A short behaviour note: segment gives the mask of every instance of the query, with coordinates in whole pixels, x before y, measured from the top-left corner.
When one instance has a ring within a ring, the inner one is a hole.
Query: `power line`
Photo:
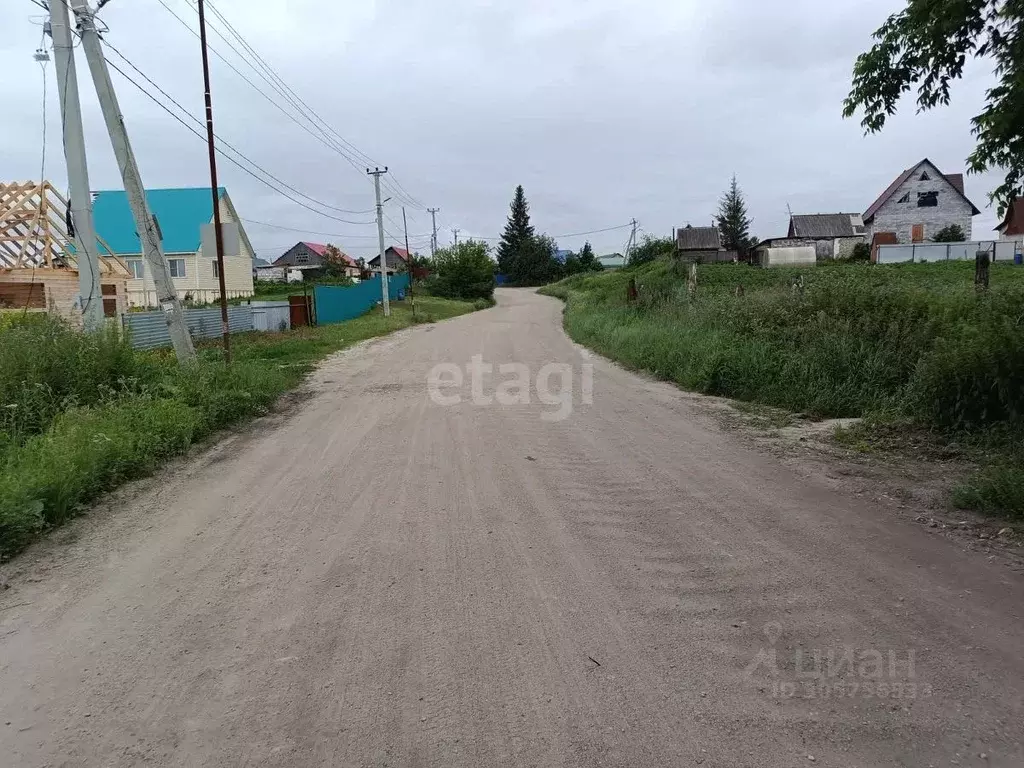
[[[317,122],[310,119],[309,122],[319,129],[320,135],[303,122],[269,95],[236,67],[224,56],[212,46],[207,47],[233,71],[270,103],[304,131],[329,149],[340,155],[357,171],[362,175],[362,168],[355,160],[339,148]],[[208,27],[216,33],[240,59],[248,63],[250,67],[280,95],[301,113],[301,109],[284,94],[279,87],[254,67],[238,49],[219,31],[215,25],[208,23]],[[168,12],[194,36],[198,38],[199,34],[189,26],[187,22],[179,16],[168,6],[164,0],[157,0]],[[351,213],[355,211],[345,211]]]
[[[345,223],[354,223],[347,220],[316,210],[307,204],[283,191],[261,177],[226,153],[218,147],[216,151],[243,171],[258,181],[279,194],[306,209],[322,217]],[[206,138],[167,107],[141,85],[127,74],[114,63],[107,59],[107,63],[122,76],[173,118],[202,141],[206,144]]]
[[[332,137],[350,150],[358,160],[367,165],[377,166],[379,163],[346,139],[318,113],[290,86],[281,77],[217,8],[211,1],[207,0],[207,6],[264,71],[265,75],[249,62],[250,66],[296,109],[306,115],[328,138]],[[409,194],[397,179],[391,180],[384,178],[381,183],[395,197],[413,207],[423,208],[423,205]],[[339,146],[335,150],[347,158],[347,154]],[[218,32],[218,33],[238,55],[237,50]]]
[[[276,176],[260,166],[218,134],[214,134],[219,142],[226,146],[262,173],[298,195],[322,207],[345,213],[369,213],[371,210],[353,211],[333,206],[306,194]],[[104,41],[104,45],[111,50],[174,105],[195,122],[202,127],[203,121],[191,114],[188,110],[165,91],[108,41]],[[374,222],[351,221],[339,219],[337,220],[356,225],[370,224]]]
[[[260,225],[282,230],[308,234],[312,234],[329,237],[333,237],[355,239],[378,239],[376,234],[371,235],[353,234],[330,232],[315,231],[301,228],[290,227],[257,220],[243,218],[242,221],[252,224]],[[424,235],[418,237],[426,237]]]

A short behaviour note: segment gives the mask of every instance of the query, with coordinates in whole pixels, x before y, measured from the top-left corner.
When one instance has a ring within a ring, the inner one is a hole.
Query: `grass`
[[[697,292],[689,294],[685,271],[666,259],[642,267],[570,278],[541,290],[567,300],[564,324],[571,338],[631,367],[644,370],[688,389],[803,412],[815,417],[870,417],[874,423],[901,423],[936,433],[970,447],[989,467],[958,491],[954,502],[986,511],[1024,517],[1024,463],[1017,459],[1024,418],[1024,268],[993,264],[990,292],[978,296],[973,287],[973,264],[959,262],[921,265],[827,264],[808,269],[762,269],[733,264],[699,266]],[[627,284],[631,277],[637,282],[639,297],[634,305],[626,303]],[[802,276],[803,288],[792,285]]]
[[[132,478],[143,476],[216,431],[266,413],[280,394],[296,386],[323,357],[359,342],[423,322],[432,322],[475,310],[472,303],[417,296],[415,319],[409,301],[391,302],[392,315],[385,319],[378,309],[345,323],[278,333],[251,333],[232,336],[234,363],[225,367],[220,348],[214,343],[200,344],[198,365],[179,368],[169,351],[139,352],[114,334],[83,335],[44,315],[7,320],[0,327],[0,560],[10,557],[47,530],[70,519],[95,497]]]

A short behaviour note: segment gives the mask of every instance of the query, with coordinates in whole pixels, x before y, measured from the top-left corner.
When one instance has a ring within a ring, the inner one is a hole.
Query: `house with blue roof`
[[[204,253],[202,246],[202,229],[213,222],[213,204],[210,187],[153,189],[145,191],[148,205],[156,220],[179,299],[205,303],[219,299],[219,273],[215,255]],[[134,306],[156,306],[157,298],[154,283],[143,257],[141,244],[126,194],[122,189],[93,192],[93,215],[98,236],[114,255],[126,263],[131,273],[127,283],[128,304]],[[240,218],[225,188],[218,188],[221,223],[237,225],[239,238],[226,238],[225,277],[228,299],[253,295],[253,249]]]

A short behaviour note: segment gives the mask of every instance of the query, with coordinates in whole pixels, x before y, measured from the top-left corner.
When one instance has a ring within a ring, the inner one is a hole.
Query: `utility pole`
[[[441,209],[437,208],[427,208],[432,218],[431,258],[432,258],[436,255],[437,245],[437,233],[436,214]]]
[[[117,161],[146,262],[153,276],[157,297],[168,325],[169,334],[179,363],[189,363],[195,361],[195,352],[182,309],[177,297],[169,267],[164,255],[157,223],[149,210],[141,177],[130,143],[96,29],[93,14],[85,0],[71,0],[72,8],[79,23],[83,44],[106,125]],[[67,7],[63,0],[55,0],[50,3],[51,13],[54,7]]]
[[[52,1],[49,5],[51,34],[53,41],[59,98],[61,108],[64,151],[67,161],[69,188],[69,213],[74,235],[79,281],[79,306],[82,312],[83,326],[88,333],[100,330],[103,323],[103,311],[97,240],[92,214],[92,207],[77,78],[68,8],[64,2]]]
[[[635,243],[638,223],[634,216],[630,222],[632,226],[631,233],[626,248],[626,253],[624,256],[624,266],[629,264],[630,253]]]
[[[459,228],[453,228],[455,227],[452,228],[454,241],[454,246],[457,247],[458,243],[458,236]]]
[[[213,211],[221,309],[223,343],[225,362],[231,363],[229,316],[226,293],[226,284],[223,236],[219,202],[219,194],[215,148],[211,91],[204,6],[204,0],[197,0],[204,83],[205,110]]]
[[[408,228],[405,206],[402,206],[403,222],[405,242],[405,248],[407,256],[407,267],[409,278],[409,292],[412,308],[412,312],[414,320],[416,316],[415,300],[413,286],[415,277],[413,267],[412,254],[409,247]]]
[[[380,176],[387,173],[388,170],[386,166],[383,170],[376,168],[372,171],[367,168],[367,174],[372,175],[374,179],[379,246],[379,253],[381,274],[382,300],[383,312],[385,317],[390,316],[389,294],[385,247],[383,223],[383,212],[380,187]]]

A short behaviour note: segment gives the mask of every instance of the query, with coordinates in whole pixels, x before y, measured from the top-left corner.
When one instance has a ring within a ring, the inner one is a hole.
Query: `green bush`
[[[432,273],[425,282],[425,289],[435,296],[468,300],[482,299],[489,300],[493,298],[495,283],[494,273],[495,265],[488,253],[487,244],[471,240],[451,247],[438,250],[433,258]]]
[[[0,326],[0,444],[16,442],[45,430],[59,413],[72,407],[96,405],[124,393],[139,391],[157,375],[158,368],[145,358],[136,354],[126,339],[119,337],[115,329],[109,327],[100,333],[85,335],[73,329],[64,321],[48,315],[34,314],[22,316],[17,315]]]
[[[182,452],[202,430],[202,417],[196,410],[181,403],[158,399],[134,397],[123,402],[91,408],[74,408],[58,416],[48,431],[30,438],[16,451],[9,452],[0,474],[0,558],[14,554],[44,528],[60,524],[73,515],[80,505],[120,482],[149,473],[164,458]]]

